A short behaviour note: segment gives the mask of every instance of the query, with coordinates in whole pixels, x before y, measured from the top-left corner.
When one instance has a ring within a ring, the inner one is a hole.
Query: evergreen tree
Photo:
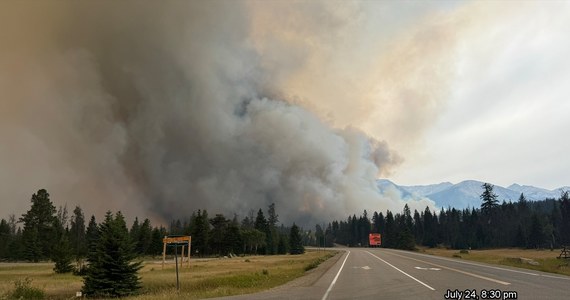
[[[493,191],[494,186],[493,185],[488,183],[485,183],[481,186],[484,190],[480,197],[482,201],[481,208],[482,212],[487,214],[491,212],[494,208],[498,207],[499,202],[497,198],[498,197]]]
[[[290,250],[290,254],[303,254],[305,251],[304,247],[302,243],[302,239],[299,228],[294,222],[293,224],[290,231],[289,240]]]
[[[85,219],[82,210],[79,206],[76,206],[73,212],[73,215],[70,221],[69,241],[71,246],[71,250],[74,257],[77,263],[77,269],[80,271],[83,267],[82,259],[86,257],[87,253],[87,243],[86,236]]]
[[[68,233],[62,228],[56,243],[52,251],[52,260],[56,263],[53,269],[55,273],[68,273],[73,271],[72,260],[72,253],[71,246],[69,242]]]
[[[559,200],[560,216],[560,222],[559,220],[560,225],[558,231],[560,235],[560,243],[563,245],[570,245],[570,196],[568,191],[563,191]]]
[[[136,244],[138,240],[140,233],[140,225],[138,219],[138,217],[135,217],[135,219],[133,223],[129,232],[130,239],[134,242],[136,249]]]
[[[517,228],[517,232],[515,238],[515,246],[518,247],[526,247],[527,245],[527,240],[524,229],[523,228],[521,224],[519,224]]]
[[[385,228],[385,233],[382,237],[384,241],[384,247],[390,248],[394,248],[396,244],[396,240],[397,232],[395,225],[394,217],[391,211],[387,210]]]
[[[275,208],[275,203],[271,203],[273,204],[269,205],[268,212],[267,224],[266,235],[267,239],[266,244],[267,244],[267,248],[266,254],[277,254],[278,248],[279,236],[277,230],[277,224],[279,220]]]
[[[31,200],[32,204],[31,208],[20,218],[20,222],[24,222],[24,228],[22,236],[25,250],[24,255],[26,260],[37,262],[41,259],[45,259],[51,257],[51,252],[54,242],[54,233],[55,235],[54,225],[56,218],[55,214],[56,210],[49,197],[49,193],[44,189],[40,189],[37,193],[33,195]]]
[[[254,224],[254,228],[259,231],[263,233],[265,237],[265,241],[262,247],[260,244],[262,253],[269,254],[272,248],[272,238],[269,226],[267,220],[264,215],[262,209],[259,209]]]
[[[25,259],[24,254],[25,249],[23,241],[23,234],[21,228],[18,228],[12,236],[8,245],[8,260],[16,261]]]
[[[89,257],[89,263],[84,280],[83,293],[89,297],[121,297],[133,295],[141,288],[140,279],[137,274],[138,271],[141,267],[141,262],[134,262],[136,255],[134,245],[129,236],[129,233],[123,216],[119,211],[113,219],[113,214],[109,211],[99,229],[99,240],[96,245],[94,254]]]
[[[268,216],[267,223],[270,227],[274,227],[276,228],[279,221],[279,217],[275,209],[275,203],[273,203],[269,205],[268,212]]]
[[[136,240],[136,251],[139,255],[143,255],[147,253],[151,243],[152,235],[152,229],[150,221],[147,217],[143,222],[140,227],[138,236]]]
[[[280,234],[279,236],[278,249],[277,253],[280,254],[286,254],[289,250],[289,242],[286,234]]]
[[[96,253],[97,244],[99,243],[99,235],[100,235],[98,226],[94,215],[92,215],[86,231],[87,256],[86,254],[86,256],[88,261],[91,260],[95,260],[94,256]]]
[[[208,254],[208,245],[210,237],[210,225],[208,219],[208,214],[206,210],[203,211],[199,210],[195,216],[191,221],[192,223],[191,228],[192,226],[192,248],[201,256]]]
[[[210,223],[212,226],[210,233],[210,243],[213,253],[217,254],[221,256],[228,254],[229,250],[229,246],[226,242],[227,230],[229,221],[221,214],[216,214],[214,218],[210,219]]]
[[[229,222],[227,230],[226,242],[230,251],[235,254],[239,254],[242,253],[242,236],[241,232],[237,218],[237,215],[234,215],[233,221]]]
[[[148,255],[152,255],[153,257],[162,253],[163,249],[163,238],[166,234],[165,230],[161,230],[160,228],[156,227],[152,230],[152,231],[150,244],[146,254]]]
[[[543,245],[544,241],[543,225],[539,218],[537,214],[536,213],[532,215],[531,221],[529,239],[528,237],[529,243],[529,247],[538,248],[539,248]]]
[[[8,247],[11,240],[10,229],[8,222],[4,219],[3,218],[0,222],[0,261],[7,259],[8,255]]]

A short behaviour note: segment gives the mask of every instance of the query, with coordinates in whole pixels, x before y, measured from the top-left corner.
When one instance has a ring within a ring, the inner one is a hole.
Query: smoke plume
[[[406,39],[402,47],[387,47],[385,53],[372,56],[377,69],[372,77],[364,71],[369,64],[348,43],[363,43],[362,37],[351,37],[351,29],[362,24],[363,12],[357,6],[307,2],[297,4],[225,1],[129,2],[102,1],[95,3],[43,2],[3,3],[0,12],[0,155],[0,197],[2,211],[20,213],[28,207],[31,194],[40,188],[47,188],[56,203],[80,204],[87,213],[101,213],[109,209],[160,220],[189,215],[195,208],[244,215],[251,209],[265,208],[274,201],[282,221],[308,224],[312,221],[343,217],[364,210],[401,210],[404,202],[395,192],[380,194],[375,181],[378,176],[384,176],[403,159],[388,146],[401,124],[390,112],[390,108],[416,107],[404,118],[418,120],[405,128],[406,132],[418,132],[440,106],[438,98],[443,93],[436,87],[445,79],[437,78],[433,86],[423,86],[412,94],[412,83],[404,84],[403,73],[391,74],[401,58],[404,73],[417,75],[411,63],[423,63],[412,53],[396,57],[403,47],[412,47],[415,40]],[[370,85],[378,78],[386,88],[377,100],[370,102]],[[421,210],[433,202],[422,200],[409,203]],[[432,59],[438,57],[431,44],[423,48]],[[373,116],[385,129],[365,124]],[[442,39],[453,38],[435,29]],[[406,97],[409,101],[401,104],[397,97]]]

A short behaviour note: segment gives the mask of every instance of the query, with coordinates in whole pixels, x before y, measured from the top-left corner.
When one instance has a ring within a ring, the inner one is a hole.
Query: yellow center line
[[[437,264],[417,259],[397,254],[390,252],[389,254],[416,261],[434,266],[445,269],[457,272],[463,274],[481,279],[490,281],[504,285],[510,285],[510,283],[508,282],[503,281],[476,274],[469,272]]]

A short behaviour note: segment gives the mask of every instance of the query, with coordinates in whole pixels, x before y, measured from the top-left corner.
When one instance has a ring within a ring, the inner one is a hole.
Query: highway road
[[[289,286],[255,294],[223,298],[227,299],[332,299],[482,299],[570,299],[570,277],[528,270],[439,257],[412,252],[387,249],[363,248],[334,248],[345,251],[337,262],[317,279],[308,284]]]

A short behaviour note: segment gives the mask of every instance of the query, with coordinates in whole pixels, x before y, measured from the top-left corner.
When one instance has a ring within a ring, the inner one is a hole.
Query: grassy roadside
[[[302,255],[250,256],[225,259],[197,260],[191,260],[190,268],[185,267],[179,269],[180,281],[180,291],[176,293],[176,283],[175,266],[171,261],[163,270],[159,261],[146,261],[139,274],[142,278],[143,294],[127,299],[196,299],[252,293],[276,287],[301,276],[308,270],[312,269],[336,254],[336,252],[308,251]],[[75,292],[80,290],[82,285],[82,278],[70,274],[57,275],[52,272],[52,263],[0,263],[0,299],[6,299],[6,295],[14,289],[14,281],[30,278],[32,287],[38,288],[44,291],[47,299],[68,299],[75,296]]]
[[[552,251],[548,250],[522,249],[513,248],[501,249],[475,250],[463,251],[440,248],[420,248],[419,251],[423,253],[439,256],[453,258],[462,259],[499,265],[503,265],[516,267],[546,272],[566,275],[570,276],[570,259],[559,259],[555,258],[560,254],[560,249],[556,249]]]

